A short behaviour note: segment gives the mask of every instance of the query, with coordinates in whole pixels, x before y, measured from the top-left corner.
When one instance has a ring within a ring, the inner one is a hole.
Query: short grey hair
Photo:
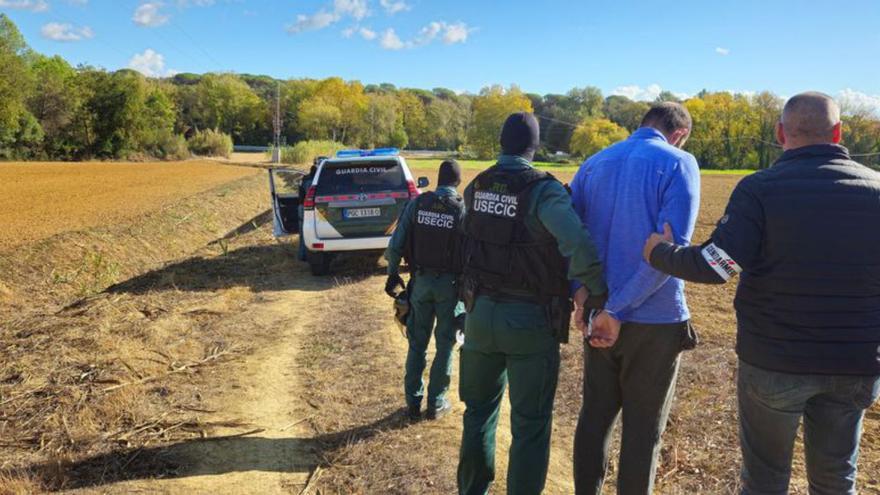
[[[784,107],[782,115],[782,123],[786,135],[796,138],[820,140],[828,138],[831,134],[835,125],[839,124],[841,111],[839,106],[830,95],[819,92],[812,91],[798,94],[788,100]]]

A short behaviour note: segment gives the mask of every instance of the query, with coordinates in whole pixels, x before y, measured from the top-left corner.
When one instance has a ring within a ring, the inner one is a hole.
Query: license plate
[[[381,216],[381,208],[359,208],[355,209],[344,209],[344,218],[348,219],[363,218],[377,217]]]

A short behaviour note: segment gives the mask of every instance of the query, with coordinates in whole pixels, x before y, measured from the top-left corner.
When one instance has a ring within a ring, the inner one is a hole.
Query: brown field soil
[[[214,161],[196,161],[157,163],[0,163],[0,251],[45,238],[58,233],[117,223],[165,206],[181,198],[206,191],[218,185],[257,173],[256,169],[219,165]]]
[[[231,204],[249,208],[243,219],[267,206],[263,181],[246,177],[221,193],[209,204],[186,202],[144,220],[149,231],[189,239],[162,262],[154,263],[163,250],[157,248],[152,257],[138,258],[137,232],[111,230],[89,238],[94,247],[122,239],[124,247],[107,255],[119,260],[127,253],[134,259],[105,287],[63,309],[40,307],[14,316],[0,312],[0,494],[58,490],[74,493],[198,493],[453,494],[463,407],[457,399],[457,368],[453,383],[454,413],[437,422],[411,424],[403,419],[402,374],[407,345],[391,321],[390,300],[383,293],[383,264],[374,255],[348,258],[335,265],[334,276],[315,278],[293,256],[297,241],[275,242],[265,215],[245,222],[235,235],[217,234],[225,224],[215,217],[209,229],[191,219],[172,229],[184,210],[216,209]],[[735,286],[705,287],[691,285],[687,293],[703,342],[698,349],[685,355],[675,404],[663,448],[657,491],[666,494],[736,493],[739,461],[734,393],[736,359],[733,352],[735,321],[731,306]],[[556,407],[547,494],[571,494],[571,444],[580,402],[583,345],[575,340],[565,347]],[[860,467],[861,492],[880,493],[880,409],[876,405],[866,420]],[[703,178],[703,206],[696,239],[707,237],[739,177],[707,176]],[[510,418],[506,404],[499,427],[496,493],[504,493]],[[792,493],[806,493],[802,456],[796,457]],[[612,463],[607,492],[613,492],[616,463]],[[436,170],[414,170],[435,180]],[[209,243],[211,232],[225,241]],[[11,290],[27,292],[18,282]]]

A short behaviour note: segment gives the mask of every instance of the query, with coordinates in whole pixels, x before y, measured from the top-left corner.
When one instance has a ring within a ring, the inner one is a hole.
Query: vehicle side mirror
[[[418,188],[425,188],[429,186],[430,182],[428,178],[426,177],[422,177],[418,178]]]

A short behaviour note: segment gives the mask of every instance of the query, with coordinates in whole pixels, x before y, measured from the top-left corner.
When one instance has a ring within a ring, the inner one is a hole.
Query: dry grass
[[[0,251],[50,237],[55,234],[124,222],[176,202],[181,198],[209,190],[219,185],[258,173],[254,168],[225,166],[209,161],[188,161],[173,163],[0,163]]]
[[[409,425],[401,418],[403,362],[406,346],[390,325],[388,302],[381,294],[381,278],[347,284],[343,301],[329,293],[323,304],[335,318],[312,330],[301,352],[315,359],[302,371],[311,385],[306,395],[320,413],[313,423],[317,435],[329,438],[320,451],[324,469],[318,485],[324,493],[454,493],[458,453],[461,404],[457,404],[456,414],[436,424]],[[735,286],[710,287],[691,285],[688,290],[690,305],[703,340],[700,348],[684,356],[675,405],[664,440],[657,490],[661,493],[737,493],[739,460],[735,399],[735,317],[731,309]],[[547,493],[571,493],[571,445],[581,402],[582,366],[582,345],[576,341],[563,347],[563,361],[555,413],[553,447]],[[863,493],[880,493],[880,406],[875,406],[866,420],[860,467],[860,485]],[[703,179],[703,203],[696,239],[707,238],[739,177],[714,176]],[[505,433],[499,432],[497,493],[504,492],[506,461]],[[797,458],[791,493],[805,493],[803,461]],[[613,491],[616,463],[612,462],[607,491]],[[562,181],[571,179],[560,173]],[[360,301],[356,307],[348,301]],[[414,171],[425,175],[429,170]]]
[[[115,449],[137,447],[211,432],[213,425],[200,417],[201,394],[197,389],[202,370],[248,353],[245,340],[227,325],[254,296],[250,282],[258,267],[246,263],[238,284],[202,291],[222,276],[234,280],[235,270],[224,264],[246,240],[231,238],[226,250],[206,243],[241,225],[267,207],[263,177],[249,177],[230,183],[125,223],[56,236],[7,254],[0,262],[5,281],[0,287],[0,414],[0,493],[33,492],[33,486],[54,489],[103,477],[112,478],[128,475],[131,467],[126,456],[115,456],[96,468],[73,464],[80,459]],[[161,268],[163,262],[201,248],[201,258]],[[124,284],[110,286],[127,278]]]

